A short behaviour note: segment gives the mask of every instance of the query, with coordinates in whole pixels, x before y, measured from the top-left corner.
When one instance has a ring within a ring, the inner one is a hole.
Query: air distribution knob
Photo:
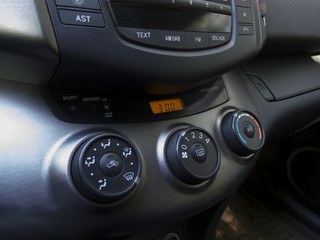
[[[251,113],[247,111],[239,110],[240,111],[229,112],[224,118],[222,122],[222,131],[227,144],[235,153],[241,156],[247,156],[260,150],[263,146],[265,138],[263,129],[260,122],[258,118]]]
[[[111,202],[122,198],[135,188],[139,181],[141,172],[141,163],[140,158],[135,148],[128,140],[121,136],[116,134],[100,134],[84,142],[76,151],[72,160],[71,171],[74,183],[78,189],[83,195],[92,200],[98,202]]]
[[[220,155],[215,142],[208,132],[200,128],[195,127],[191,127],[186,129],[180,130],[174,133],[170,138],[167,145],[167,159],[169,165],[176,176],[183,181],[192,184],[198,184],[212,178],[218,170],[220,163]]]

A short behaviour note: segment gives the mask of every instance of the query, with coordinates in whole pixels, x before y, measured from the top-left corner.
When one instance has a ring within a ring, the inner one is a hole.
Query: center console
[[[15,177],[10,186],[15,190],[1,196],[0,205],[7,206],[15,198],[12,216],[25,217],[25,212],[34,229],[21,222],[22,231],[43,239],[51,237],[77,239],[104,237],[108,239],[188,239],[180,223],[217,206],[223,205],[242,183],[254,165],[259,151],[263,147],[265,139],[264,122],[260,117],[247,86],[248,80],[242,70],[235,67],[256,55],[263,46],[266,36],[266,26],[260,2],[255,0],[47,0],[45,4],[32,2],[40,15],[47,13],[48,20],[38,28],[44,39],[49,36],[45,30],[49,26],[52,31],[50,41],[56,43],[57,57],[41,50],[42,58],[51,60],[46,64],[56,68],[38,85],[1,81],[0,99],[13,122],[6,120],[7,114],[1,114],[0,121],[8,123],[8,129],[1,134],[11,160],[2,169],[10,175],[3,182]],[[17,239],[15,225],[9,223],[11,239]],[[26,172],[27,176],[16,174],[11,169]],[[218,219],[218,209],[209,215]],[[20,136],[16,143],[12,136]],[[16,148],[17,144],[22,146],[19,152]],[[140,232],[147,235],[138,238]],[[165,233],[171,228],[177,230]],[[39,70],[31,68],[34,73]]]

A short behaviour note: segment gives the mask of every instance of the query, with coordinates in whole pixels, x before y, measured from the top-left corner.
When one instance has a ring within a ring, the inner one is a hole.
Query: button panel
[[[253,20],[253,16],[251,6],[251,0],[236,0],[235,2],[237,7],[236,8],[237,16],[238,28],[237,26],[238,34],[239,35],[253,35],[254,33]]]
[[[160,30],[146,29],[134,28],[118,27],[117,29],[122,36],[128,40],[147,45],[157,47],[168,49],[188,49],[186,50],[195,49],[203,49],[220,46],[229,42],[231,37],[231,33],[216,33],[194,32],[188,32],[170,31]]]

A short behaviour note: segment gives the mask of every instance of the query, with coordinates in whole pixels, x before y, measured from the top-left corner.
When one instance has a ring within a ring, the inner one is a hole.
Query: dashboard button
[[[240,26],[242,25],[238,26],[238,34],[241,35],[253,35],[253,26],[243,25],[244,26]]]
[[[214,12],[215,12],[215,4],[212,2],[208,1],[204,1],[200,0],[198,5],[197,6],[197,10],[207,11]]]
[[[173,31],[159,31],[159,46],[167,48],[184,49],[186,48],[186,34],[185,32]]]
[[[268,101],[274,101],[275,99],[274,97],[268,88],[262,80],[257,77],[250,75],[249,77],[257,88],[264,98]]]
[[[223,14],[231,15],[232,11],[231,12],[231,7],[227,5],[224,4],[214,3],[215,7],[215,12]]]
[[[253,23],[253,18],[251,10],[251,8],[237,7],[237,18],[238,22],[243,23]]]
[[[208,156],[206,147],[203,144],[199,143],[194,143],[191,148],[191,155],[194,160],[201,163],[207,160],[207,156]]]
[[[222,45],[226,43],[230,40],[231,34],[229,33],[209,33],[209,37],[210,47],[216,47]]]
[[[191,127],[189,128],[180,130],[174,133],[169,139],[166,151],[168,163],[175,175],[182,181],[192,184],[199,184],[212,178],[218,171],[220,164],[220,154],[213,138],[203,129],[195,127]]]
[[[235,1],[236,5],[237,6],[246,7],[250,8],[251,6],[251,1],[249,0],[237,0]]]
[[[60,19],[63,24],[72,25],[88,26],[93,27],[105,27],[106,25],[102,14],[98,13],[89,12],[83,11],[61,10],[59,10],[59,13]]]
[[[133,41],[150,45],[157,46],[158,44],[158,31],[156,30],[145,29],[135,28],[118,27],[117,29],[122,36],[128,39]]]
[[[187,32],[186,35],[186,47],[190,49],[208,48],[209,46],[209,42],[208,33],[201,33],[191,32]]]
[[[218,3],[225,4],[230,6],[231,4],[231,0],[207,0],[205,1],[210,1]]]
[[[100,167],[103,173],[110,177],[114,177],[120,174],[123,169],[123,161],[121,157],[117,154],[112,152],[109,152],[102,156],[102,157],[100,160]]]
[[[111,202],[119,199],[123,197],[133,190],[139,182],[141,170],[141,164],[139,156],[133,145],[120,135],[112,134],[101,134],[87,140],[77,149],[73,157],[71,165],[71,172],[74,183],[80,192],[85,196],[94,201],[101,202]]]
[[[242,124],[243,131],[246,137],[247,136],[249,138],[253,138],[255,135],[255,129],[252,123],[251,123],[247,121]]]
[[[251,154],[256,152],[261,149],[264,143],[265,138],[263,129],[260,122],[256,116],[249,112],[240,110],[238,111],[230,112],[223,118],[222,125],[222,131],[227,144],[235,153],[241,156],[247,156]]]
[[[196,0],[175,0],[175,1],[177,5],[177,7],[185,8],[196,9],[199,7],[200,3],[200,1]]]
[[[56,4],[56,5],[61,6],[74,7],[81,8],[85,8],[101,10],[101,8],[98,0],[55,0]]]

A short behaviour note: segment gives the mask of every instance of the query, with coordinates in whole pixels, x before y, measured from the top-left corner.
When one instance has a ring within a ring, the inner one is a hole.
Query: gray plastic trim
[[[58,65],[59,59],[58,52],[58,48],[45,1],[31,0],[0,0],[0,79],[21,82],[43,86],[47,85],[55,70]]]
[[[0,210],[2,214],[0,218],[0,232],[12,239],[23,238],[41,239],[48,238],[63,238],[76,239],[93,236],[92,234],[101,233],[110,236],[136,233],[173,224],[196,214],[218,203],[239,187],[255,164],[256,156],[241,158],[231,152],[224,142],[220,129],[220,117],[230,109],[243,107],[256,114],[256,110],[241,80],[231,76],[224,78],[226,85],[237,87],[237,92],[229,102],[217,108],[195,115],[178,119],[134,124],[110,124],[106,125],[78,124],[63,122],[56,118],[50,108],[58,108],[53,97],[48,89],[29,85],[0,81],[0,120],[1,124],[0,153],[0,161],[3,165],[0,169]],[[70,162],[77,146],[88,137],[101,132],[118,133],[130,139],[141,156],[142,168],[141,180],[136,189],[125,198],[115,203],[104,204],[92,202],[80,194],[72,182],[70,170]],[[171,173],[162,150],[167,136],[175,129],[189,125],[202,127],[213,135],[221,154],[221,166],[215,178],[198,185],[190,185],[182,182]]]

